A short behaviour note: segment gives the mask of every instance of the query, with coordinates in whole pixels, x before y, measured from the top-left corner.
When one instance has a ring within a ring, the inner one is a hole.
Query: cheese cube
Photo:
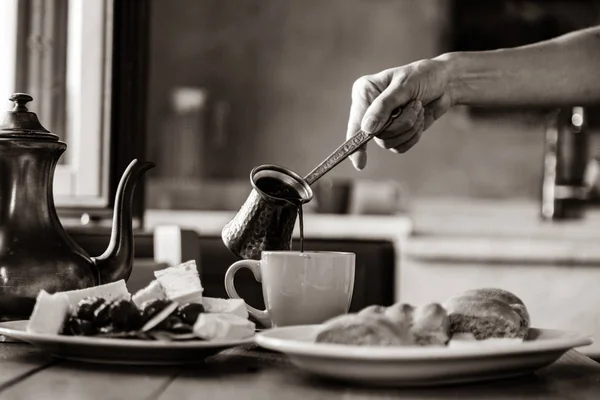
[[[90,297],[101,297],[109,301],[123,298],[126,299],[130,299],[131,295],[127,288],[126,284],[124,280],[119,280],[119,281],[78,290],[65,291],[60,293],[64,294],[67,298],[71,307],[75,308],[82,299]]]
[[[168,299],[184,298],[189,295],[197,302],[201,302],[201,294],[203,290],[200,280],[195,261],[192,260],[175,267],[171,267],[154,272],[156,279],[161,283]]]
[[[224,313],[233,314],[246,319],[249,317],[246,307],[246,303],[241,299],[229,299],[217,298],[203,297],[202,303],[207,313]]]
[[[43,334],[59,334],[68,315],[70,310],[69,300],[63,293],[49,294],[42,289],[37,296],[35,305],[26,328],[27,332]]]
[[[209,313],[201,313],[194,325],[193,330],[194,334],[201,339],[210,340],[231,340],[244,339],[252,336],[255,331],[255,324],[247,319],[238,316],[233,314]]]
[[[179,296],[171,297],[171,300],[178,302],[180,304],[194,303],[198,303],[202,304],[203,302],[203,295],[202,297],[203,290],[196,290]]]
[[[132,300],[136,306],[140,307],[144,302],[154,300],[165,299],[166,295],[164,290],[161,284],[158,280],[153,280],[149,285],[141,289],[132,296]]]

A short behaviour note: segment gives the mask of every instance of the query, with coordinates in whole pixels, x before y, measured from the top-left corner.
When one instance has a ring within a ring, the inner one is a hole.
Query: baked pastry
[[[413,314],[415,309],[412,305],[404,303],[395,303],[395,304],[385,309],[384,314],[386,316],[396,325],[403,329],[410,329],[413,325]]]
[[[529,314],[523,302],[515,295],[505,290],[494,288],[484,288],[482,289],[470,290],[449,299],[442,304],[448,313],[450,322],[450,333],[471,333],[478,341],[490,338],[525,338],[529,329],[530,323]]]
[[[445,310],[440,304],[435,303],[415,308],[411,304],[397,303],[389,307],[376,305],[367,307],[356,314],[350,314],[334,318],[324,323],[316,338],[316,342],[361,345],[388,346],[436,346],[445,345],[449,340],[449,320]]]
[[[362,315],[377,314],[381,315],[386,311],[387,307],[379,305],[373,305],[366,307],[357,313],[359,314],[357,315]]]
[[[449,332],[450,322],[449,317],[445,309],[439,303],[432,303],[427,305],[421,306],[416,308],[413,313],[413,323],[412,330],[416,343],[423,346],[446,345],[450,338]]]
[[[411,345],[415,343],[407,331],[402,331],[395,325],[384,315],[373,313],[364,313],[362,314],[349,314],[336,317],[326,322],[316,336],[316,342],[325,343],[377,346],[394,346]]]

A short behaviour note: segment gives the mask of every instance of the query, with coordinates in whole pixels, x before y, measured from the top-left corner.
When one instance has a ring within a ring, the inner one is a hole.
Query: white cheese
[[[109,301],[122,298],[126,299],[130,299],[131,295],[127,288],[124,280],[120,280],[115,282],[83,289],[61,292],[63,294],[67,297],[71,307],[75,308],[82,299],[89,297],[101,297]]]
[[[154,280],[144,288],[141,289],[132,296],[132,300],[136,306],[140,307],[144,302],[154,300],[165,299],[166,295],[164,290],[161,284],[158,280]]]
[[[201,313],[193,327],[194,334],[199,338],[207,340],[234,340],[247,338],[252,336],[255,331],[255,324],[247,319],[238,316],[233,314],[207,313]]]
[[[246,307],[246,303],[241,299],[229,299],[217,298],[203,297],[202,303],[207,313],[224,313],[233,314],[245,319],[249,317]]]
[[[166,294],[169,299],[184,298],[189,295],[197,302],[201,303],[202,299],[201,294],[203,290],[200,280],[195,261],[191,260],[178,266],[168,268],[154,272],[155,277],[161,284]]]
[[[196,290],[179,296],[171,297],[171,300],[178,302],[180,304],[194,303],[198,303],[202,304],[203,302],[202,290]]]
[[[27,332],[43,334],[59,334],[62,328],[70,309],[69,300],[63,293],[49,294],[42,289],[36,298],[36,302],[26,328]]]

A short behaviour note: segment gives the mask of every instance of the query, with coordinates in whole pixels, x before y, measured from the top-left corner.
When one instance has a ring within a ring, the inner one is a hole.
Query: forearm
[[[575,104],[582,105],[600,103],[600,27],[572,33],[555,39],[531,45],[516,48],[482,52],[459,52],[442,55],[438,59],[447,64],[449,89],[455,104],[489,106],[517,106],[521,105],[556,106]]]

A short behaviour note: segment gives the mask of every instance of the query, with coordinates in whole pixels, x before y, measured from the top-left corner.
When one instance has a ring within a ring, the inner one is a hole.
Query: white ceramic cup
[[[242,260],[232,264],[226,272],[225,287],[230,298],[239,299],[240,297],[234,287],[234,277],[236,272],[242,268],[247,268],[251,270],[256,280],[261,283],[266,310],[262,310],[246,305],[248,311],[254,318],[267,327],[312,324],[319,324],[333,317],[348,313],[353,293],[355,270],[355,254],[347,252],[281,251],[262,251],[261,260]]]

